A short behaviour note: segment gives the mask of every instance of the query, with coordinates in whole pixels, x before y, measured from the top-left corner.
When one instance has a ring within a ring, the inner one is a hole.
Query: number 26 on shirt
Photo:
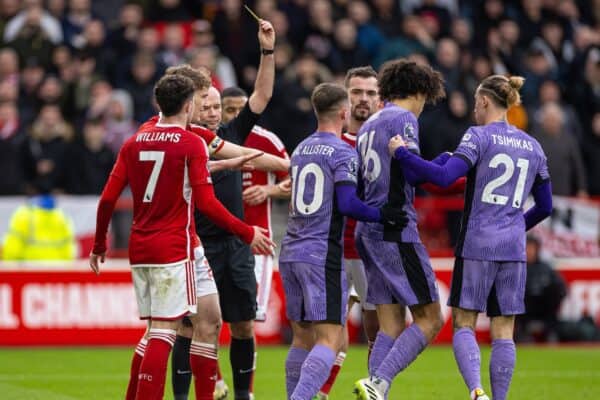
[[[313,214],[319,210],[323,203],[324,185],[324,175],[323,171],[319,165],[315,163],[308,163],[298,172],[299,167],[296,165],[292,167],[292,205],[294,213],[298,213],[307,216]],[[312,191],[314,196],[312,198],[307,204],[304,199],[307,186],[307,179],[309,175],[313,176],[314,187]]]

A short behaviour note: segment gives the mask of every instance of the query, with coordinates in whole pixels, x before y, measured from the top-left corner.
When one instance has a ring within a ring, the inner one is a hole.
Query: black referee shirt
[[[244,219],[242,195],[242,175],[241,171],[222,170],[211,174],[216,197],[231,213],[240,219]],[[222,139],[241,146],[244,142],[261,115],[251,112],[248,101],[239,115],[228,123],[220,126],[217,131],[217,135]],[[196,210],[195,213],[195,221],[197,233],[203,241],[218,240],[222,238],[231,237],[233,234],[218,227],[207,218]]]

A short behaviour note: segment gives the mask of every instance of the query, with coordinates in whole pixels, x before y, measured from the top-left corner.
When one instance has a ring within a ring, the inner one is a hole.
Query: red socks
[[[196,400],[213,400],[213,393],[215,389],[215,385],[218,378],[217,349],[215,345],[193,341],[190,348],[190,363],[194,378],[195,391],[196,395]]]
[[[319,392],[327,395],[329,394],[334,383],[339,373],[347,354],[343,352],[339,352],[330,373],[329,377],[320,390]]]
[[[137,345],[135,349],[131,364],[130,374],[130,378],[127,389],[126,396],[126,400],[135,400],[136,393],[137,389],[139,369],[144,355],[147,344],[147,340],[143,337]]]
[[[136,400],[163,400],[167,365],[170,352],[175,341],[176,334],[176,330],[151,328],[149,332],[149,337],[144,356],[139,370]]]

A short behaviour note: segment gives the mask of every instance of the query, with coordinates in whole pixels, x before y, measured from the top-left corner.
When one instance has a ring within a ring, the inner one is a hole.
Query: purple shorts
[[[345,324],[348,295],[346,279],[346,272],[338,267],[317,266],[312,264],[297,262],[281,262],[279,269],[285,292],[286,302],[286,314],[289,320],[310,322],[315,321]]]
[[[439,296],[434,273],[424,246],[420,243],[391,242],[375,239],[359,234],[356,239],[356,246],[359,254],[364,263],[368,282],[367,301],[372,304],[398,304],[408,306],[427,304],[439,301]]]
[[[505,262],[476,260],[456,258],[452,277],[451,292],[448,305],[454,307],[482,312],[487,311],[487,315],[491,317],[517,315],[525,312],[524,300],[527,270],[526,262]]]

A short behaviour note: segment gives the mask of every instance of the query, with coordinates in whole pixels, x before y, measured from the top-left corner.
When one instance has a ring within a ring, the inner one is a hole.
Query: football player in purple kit
[[[475,94],[475,118],[478,125],[467,130],[454,154],[442,166],[427,162],[410,153],[400,137],[390,140],[390,151],[401,164],[411,181],[427,181],[444,187],[467,173],[464,211],[453,274],[451,292],[448,303],[453,309],[453,349],[458,366],[473,400],[490,400],[482,389],[480,369],[480,351],[474,334],[478,313],[486,311],[491,320],[492,349],[489,368],[493,400],[506,400],[515,364],[516,354],[513,333],[515,315],[525,312],[524,295],[526,276],[526,231],[550,215],[552,208],[551,186],[544,152],[536,140],[507,122],[507,109],[520,101],[519,90],[524,83],[524,78],[496,75],[483,79]],[[536,204],[523,214],[524,201],[531,192]]]
[[[369,118],[359,131],[358,144],[362,190],[365,204],[376,207],[386,203],[407,213],[409,220],[406,228],[386,226],[379,223],[363,222],[357,225],[356,242],[357,248],[366,269],[368,282],[367,301],[376,305],[380,326],[369,361],[370,377],[356,381],[355,390],[359,400],[378,400],[387,398],[389,387],[394,377],[408,366],[436,336],[443,324],[435,278],[427,253],[419,238],[416,212],[413,205],[414,186],[405,179],[401,166],[393,160],[388,151],[388,145],[391,138],[399,134],[404,138],[411,152],[419,154],[418,118],[426,103],[434,103],[445,95],[442,75],[428,66],[423,66],[404,59],[397,59],[384,64],[378,75],[379,95],[385,103],[384,108]],[[415,322],[405,330],[404,309],[407,305]]]
[[[349,104],[347,90],[341,85],[325,83],[314,88],[311,99],[318,123],[317,130],[297,146],[291,158],[292,196],[287,231],[282,243],[280,258],[280,271],[285,291],[287,316],[291,322],[293,333],[293,341],[286,360],[286,385],[289,400],[309,400],[316,394],[328,377],[342,342],[348,297],[345,274],[343,268],[343,242],[344,216],[349,216],[357,220],[380,222],[399,227],[406,226],[407,220],[405,211],[382,204],[378,207],[367,206],[359,200],[356,193],[357,173],[357,155],[355,150],[339,138],[349,115]]]

